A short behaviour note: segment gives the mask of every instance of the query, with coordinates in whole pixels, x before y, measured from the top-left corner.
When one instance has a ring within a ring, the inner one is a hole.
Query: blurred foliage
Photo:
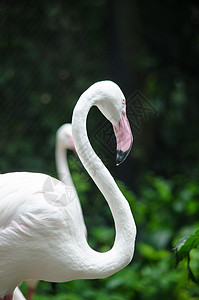
[[[180,261],[187,259],[187,266],[189,279],[191,279],[194,283],[199,284],[199,276],[198,278],[199,272],[198,267],[196,267],[196,265],[198,262],[199,256],[199,252],[192,249],[197,248],[199,248],[199,230],[197,230],[194,234],[187,236],[181,238],[178,242],[174,249],[176,250],[176,264],[178,265]],[[197,277],[196,277],[191,269],[191,264],[192,264],[197,273]],[[194,254],[195,260],[194,257],[191,261],[191,256],[192,258]],[[194,260],[194,264],[193,262]]]
[[[105,123],[109,140],[112,134],[111,124],[107,124],[97,109],[93,108],[88,116],[88,133],[93,147],[108,167],[131,205],[138,231],[134,260],[128,267],[107,279],[101,280],[80,280],[57,285],[57,295],[50,296],[50,283],[40,282],[35,299],[116,299],[172,299],[176,300],[199,299],[199,286],[192,281],[188,281],[188,277],[199,279],[199,258],[198,248],[191,249],[190,242],[199,226],[198,216],[199,204],[199,142],[198,135],[199,87],[198,83],[199,73],[199,6],[197,1],[143,1],[128,0],[124,2],[111,0],[83,1],[58,0],[32,1],[14,1],[2,0],[0,4],[0,131],[0,169],[2,173],[13,171],[28,171],[43,172],[56,176],[56,169],[54,159],[55,137],[56,131],[63,123],[71,121],[72,111],[77,100],[83,91],[91,84],[99,80],[109,79],[113,80],[120,85],[127,99],[127,110],[134,137],[134,146],[128,159],[119,168],[115,168],[114,143],[107,148],[106,134],[99,134]],[[112,246],[114,239],[114,224],[107,204],[77,159],[69,154],[69,164],[82,204],[88,231],[88,240],[90,245],[100,251],[105,251]],[[135,102],[137,94],[157,112],[154,118],[147,117],[144,108],[135,114]],[[185,236],[189,238],[177,247],[178,263],[176,267],[174,246]],[[23,282],[22,289],[26,292],[26,286]],[[136,131],[135,124],[140,124]]]

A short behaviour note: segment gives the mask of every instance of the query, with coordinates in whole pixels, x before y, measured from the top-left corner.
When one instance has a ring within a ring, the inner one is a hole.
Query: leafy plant
[[[181,261],[186,260],[187,260],[187,266],[188,274],[188,278],[192,280],[194,283],[199,284],[199,277],[196,277],[191,269],[191,253],[192,249],[196,249],[199,248],[199,230],[197,230],[194,234],[187,236],[182,237],[178,242],[175,247],[174,250],[175,250],[176,264],[177,266]],[[199,259],[199,250],[198,252],[198,261]],[[199,260],[197,263],[199,264]]]

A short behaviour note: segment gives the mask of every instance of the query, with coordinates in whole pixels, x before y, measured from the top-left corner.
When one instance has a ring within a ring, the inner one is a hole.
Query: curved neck
[[[88,254],[86,258],[87,264],[84,271],[84,278],[97,278],[109,276],[124,267],[131,261],[134,251],[134,246],[136,233],[136,229],[133,217],[129,205],[127,201],[119,189],[113,178],[98,156],[96,154],[91,146],[87,136],[86,123],[88,113],[91,107],[96,104],[94,97],[90,97],[85,93],[80,98],[74,110],[72,122],[73,138],[78,155],[82,163],[89,174],[96,184],[108,203],[109,206],[113,215],[116,231],[116,235],[114,244],[111,250],[105,253],[99,253],[88,247],[84,253]]]
[[[74,187],[74,185],[71,176],[67,161],[67,151],[59,142],[58,138],[57,137],[56,144],[55,156],[57,169],[59,179],[67,185],[67,186]]]

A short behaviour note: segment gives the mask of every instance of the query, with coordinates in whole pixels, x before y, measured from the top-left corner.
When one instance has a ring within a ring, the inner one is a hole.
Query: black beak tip
[[[128,149],[125,151],[120,150],[116,150],[116,166],[118,166],[125,161],[125,160],[129,154],[132,148],[133,143],[133,139],[132,137],[131,142],[129,149]]]
[[[128,150],[124,152],[121,150],[117,150],[116,157],[116,166],[118,166],[122,163],[124,162],[128,155],[130,151],[131,150]]]

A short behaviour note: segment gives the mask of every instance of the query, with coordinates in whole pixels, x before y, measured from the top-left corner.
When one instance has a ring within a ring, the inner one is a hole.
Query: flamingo
[[[56,144],[55,157],[58,174],[59,179],[70,189],[75,190],[75,188],[70,172],[67,161],[67,150],[71,150],[74,152],[76,152],[72,135],[72,124],[67,123],[63,125],[57,130],[56,137]],[[79,212],[79,217],[80,225],[82,228],[86,237],[87,237],[87,231],[83,216],[82,210],[79,198],[78,199],[78,195],[75,191],[75,195],[74,200],[76,203],[77,209]]]
[[[61,181],[68,187],[73,189],[75,188],[73,182],[68,165],[67,160],[67,150],[71,150],[75,152],[75,148],[72,135],[72,124],[67,123],[65,124],[64,124],[57,130],[56,137],[55,157],[57,172],[58,170],[58,176]],[[31,279],[27,280],[27,286],[28,284],[27,300],[32,300],[35,293],[35,290],[38,283],[38,280]],[[79,210],[79,215],[82,228],[84,229],[85,235],[87,235],[87,232],[83,216],[80,202],[77,193],[75,199],[77,206]]]
[[[136,233],[136,227],[130,207],[107,168],[96,154],[91,146],[87,135],[86,126],[87,115],[92,106],[97,106],[107,119],[112,123],[117,142],[116,159],[117,166],[123,162],[129,153],[132,145],[132,136],[126,113],[125,98],[120,88],[111,81],[101,81],[90,86],[80,97],[73,111],[72,124],[72,133],[76,151],[83,165],[94,181],[106,200],[112,213],[115,224],[116,234],[113,246],[109,251],[102,253],[96,251],[90,247],[87,241],[84,230],[81,225],[78,208],[75,199],[76,190],[72,191],[63,183],[45,174],[26,172],[9,173],[0,175],[0,192],[1,196],[0,205],[1,216],[0,223],[0,299],[6,300],[11,299],[14,290],[22,280],[29,278],[55,282],[65,282],[77,279],[94,279],[107,277],[117,272],[129,264],[133,257]]]

